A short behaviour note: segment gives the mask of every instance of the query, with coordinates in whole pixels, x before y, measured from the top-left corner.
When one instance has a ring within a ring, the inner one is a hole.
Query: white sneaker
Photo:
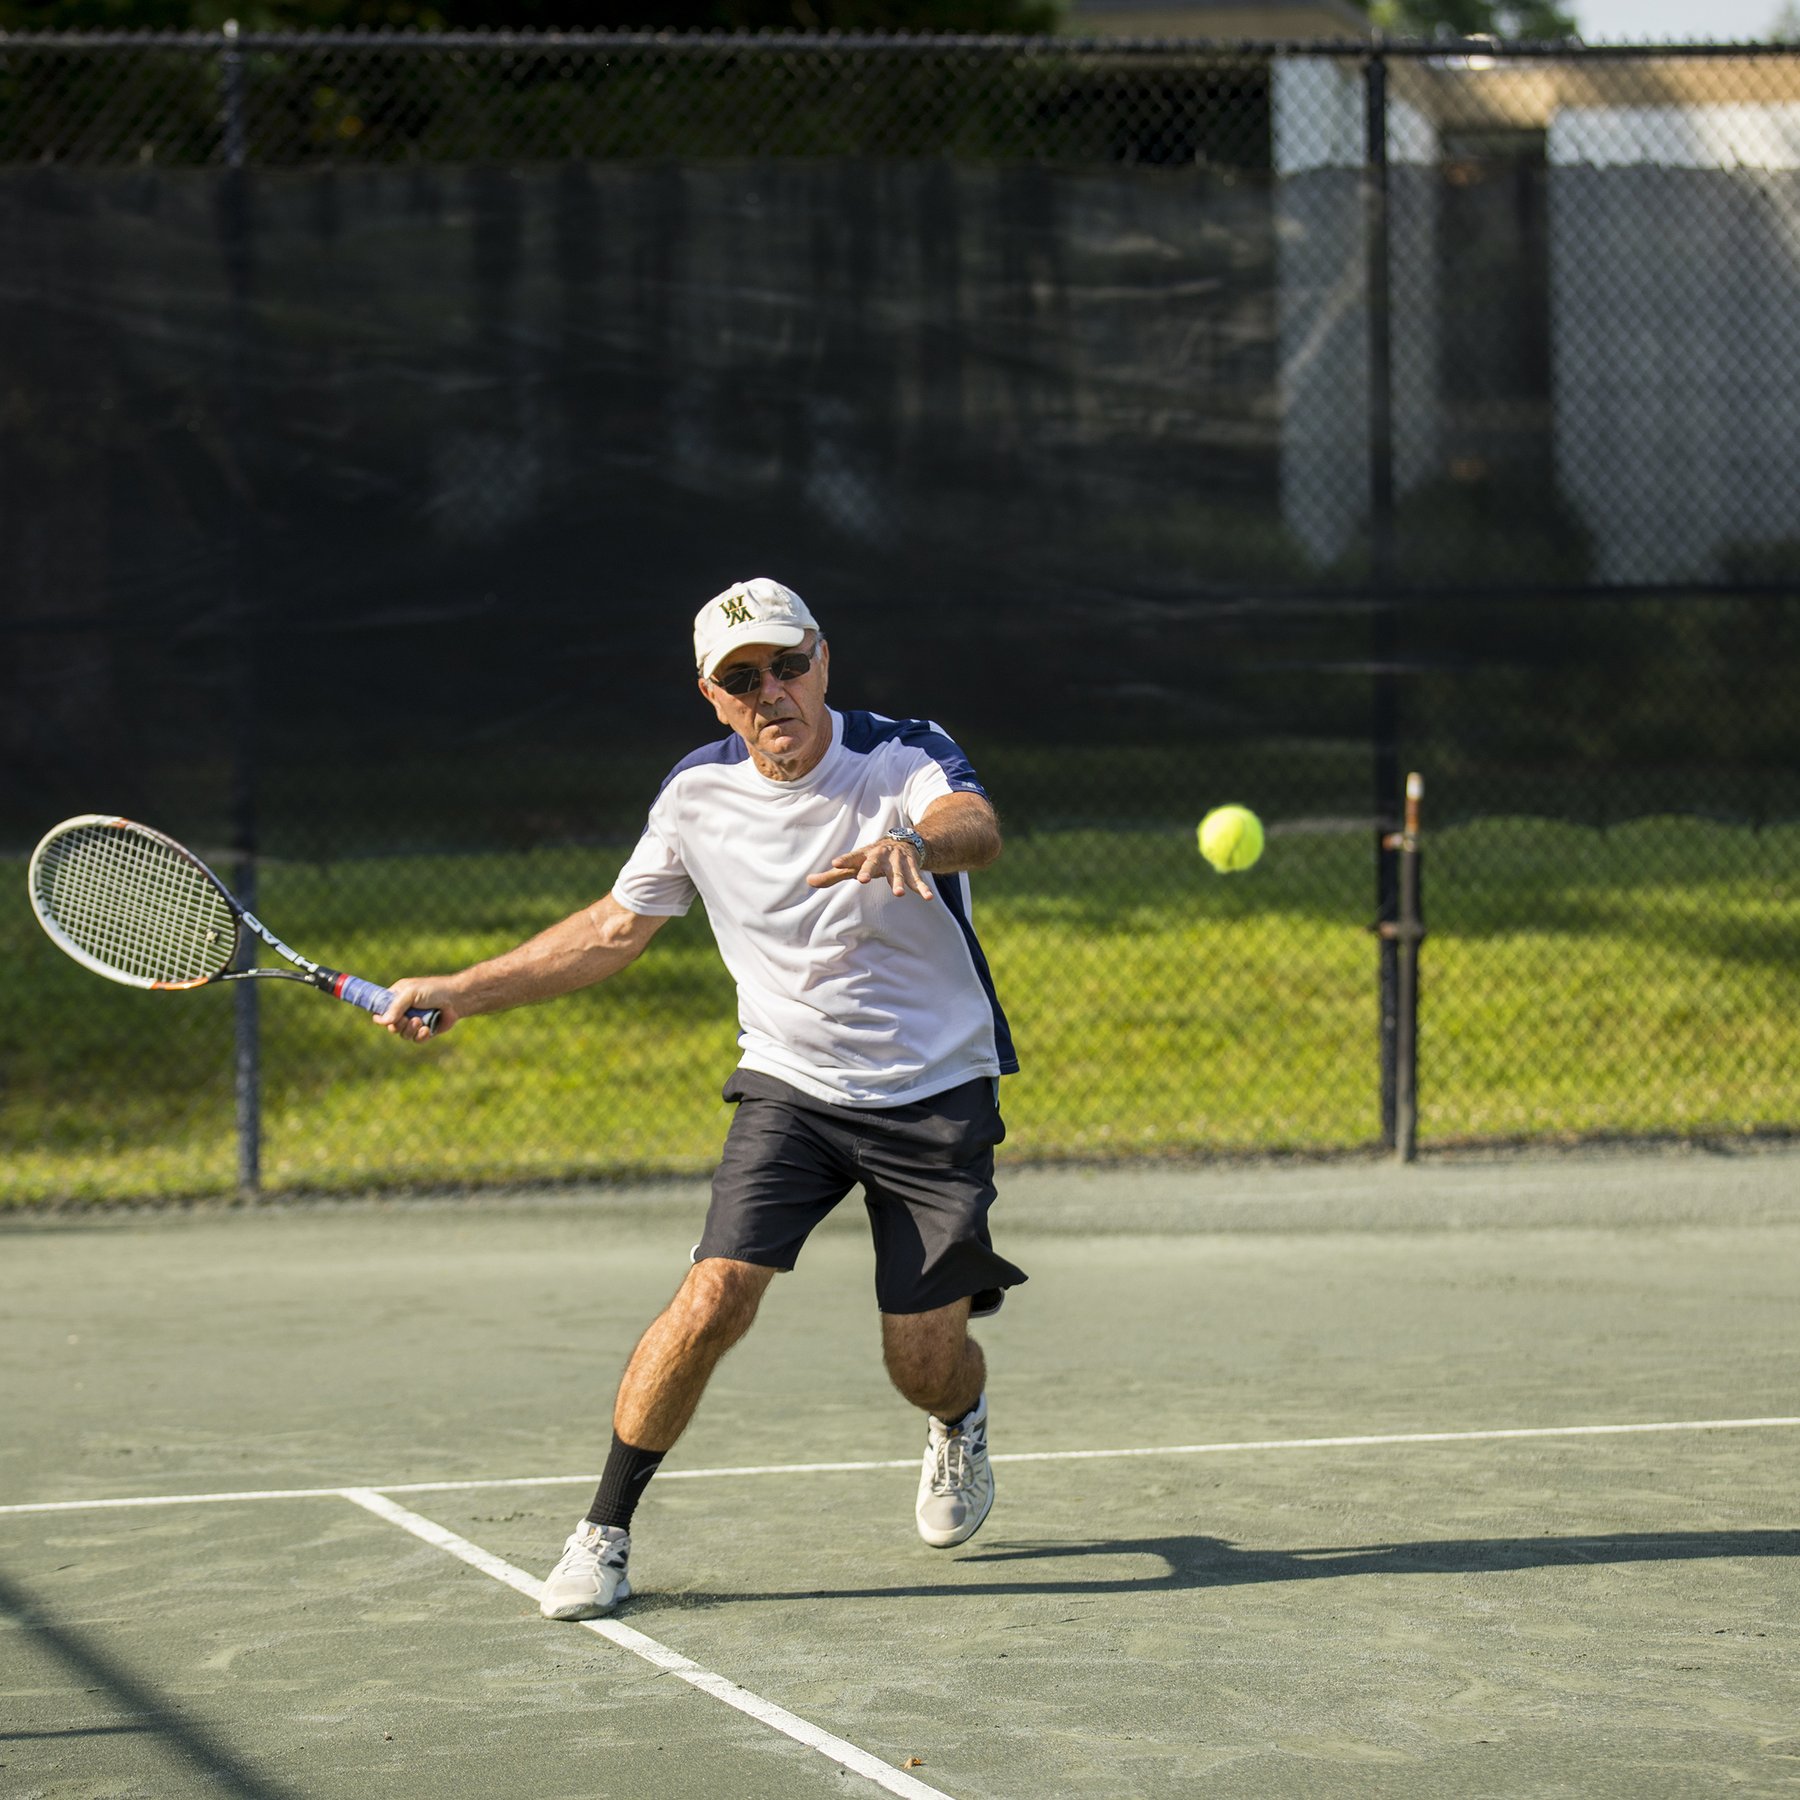
[[[585,1620],[611,1611],[617,1602],[631,1595],[626,1566],[630,1548],[630,1534],[619,1527],[600,1527],[585,1520],[566,1541],[563,1556],[543,1585],[540,1608],[543,1617],[559,1620]]]
[[[971,1538],[987,1517],[994,1498],[994,1483],[986,1440],[987,1412],[984,1394],[968,1414],[950,1426],[931,1415],[928,1420],[928,1442],[924,1455],[915,1511],[919,1533],[928,1546],[950,1548]]]

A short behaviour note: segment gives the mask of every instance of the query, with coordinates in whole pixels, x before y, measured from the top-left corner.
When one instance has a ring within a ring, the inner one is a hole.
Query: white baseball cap
[[[801,645],[807,632],[820,629],[806,605],[795,592],[771,578],[759,577],[733,584],[700,609],[694,622],[694,644],[697,672],[710,680],[724,657],[743,644],[768,644],[786,648]]]

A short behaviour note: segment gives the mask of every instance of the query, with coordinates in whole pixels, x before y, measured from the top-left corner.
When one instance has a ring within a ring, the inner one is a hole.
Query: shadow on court
[[[1074,1560],[1135,1558],[1162,1562],[1162,1570],[1131,1578],[1004,1579],[948,1586],[942,1582],[857,1588],[794,1588],[759,1592],[648,1594],[633,1599],[629,1611],[638,1617],[657,1610],[774,1601],[924,1598],[941,1603],[959,1596],[984,1601],[999,1595],[1098,1595],[1223,1588],[1366,1575],[1468,1575],[1546,1568],[1800,1556],[1800,1529],[1680,1533],[1622,1533],[1565,1537],[1465,1539],[1282,1551],[1243,1551],[1218,1538],[1188,1535],[1001,1547],[958,1557],[956,1566],[1066,1563]]]
[[[52,1623],[29,1593],[0,1574],[0,1612],[29,1634],[32,1645],[58,1661],[81,1686],[70,1703],[98,1703],[128,1715],[122,1722],[15,1731],[0,1730],[0,1745],[30,1741],[58,1741],[141,1735],[181,1760],[206,1781],[208,1792],[234,1800],[299,1800],[295,1791],[273,1782],[246,1765],[213,1736],[187,1718],[158,1691],[66,1627]]]

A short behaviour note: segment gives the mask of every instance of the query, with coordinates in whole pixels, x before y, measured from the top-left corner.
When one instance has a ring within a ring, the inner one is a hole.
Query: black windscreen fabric
[[[1289,816],[1365,817],[1401,760],[1446,774],[1438,817],[1537,811],[1591,822],[1683,808],[1760,821],[1795,809],[1793,485],[1800,177],[1782,168],[1645,168],[1542,132],[1435,129],[1429,155],[1411,148],[1403,82],[1379,193],[1340,145],[1357,72],[1319,60],[1237,88],[1206,134],[1139,106],[1130,136],[1074,164],[929,156],[559,157],[222,168],[45,164],[0,169],[4,690],[0,829],[24,842],[61,810],[132,810],[218,842],[254,788],[266,844],[478,846],[630,832],[667,761],[714,727],[690,686],[690,614],[729,580],[764,572],[798,587],[829,628],[842,703],[931,715],[1014,758],[1016,815],[1055,822],[1186,816],[1188,787],[1159,788],[1154,752],[1189,756]],[[1371,314],[1369,244],[1387,244],[1386,314]],[[1375,459],[1391,474],[1392,517],[1371,533]],[[1386,408],[1370,409],[1374,346],[1388,358]]]

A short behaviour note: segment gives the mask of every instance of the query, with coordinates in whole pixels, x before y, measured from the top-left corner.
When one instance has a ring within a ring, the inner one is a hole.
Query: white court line
[[[1383,1434],[1102,1449],[996,1453],[990,1459],[998,1464],[1369,1447],[1800,1427],[1800,1416]],[[340,1497],[349,1490],[341,1486],[104,1498],[0,1505],[0,1515],[272,1500]],[[657,1485],[671,1481],[917,1468],[917,1456],[902,1459],[732,1466],[689,1470],[662,1468],[656,1474]],[[597,1473],[429,1482],[362,1484],[355,1491],[381,1494],[432,1493],[596,1483]]]
[[[906,1800],[950,1800],[942,1791],[894,1768],[877,1757],[669,1649],[656,1640],[610,1619],[581,1621],[585,1628],[795,1741]],[[537,1603],[541,1594],[541,1583],[531,1575],[430,1520],[397,1505],[375,1489],[337,1489],[343,1497],[453,1555]]]

